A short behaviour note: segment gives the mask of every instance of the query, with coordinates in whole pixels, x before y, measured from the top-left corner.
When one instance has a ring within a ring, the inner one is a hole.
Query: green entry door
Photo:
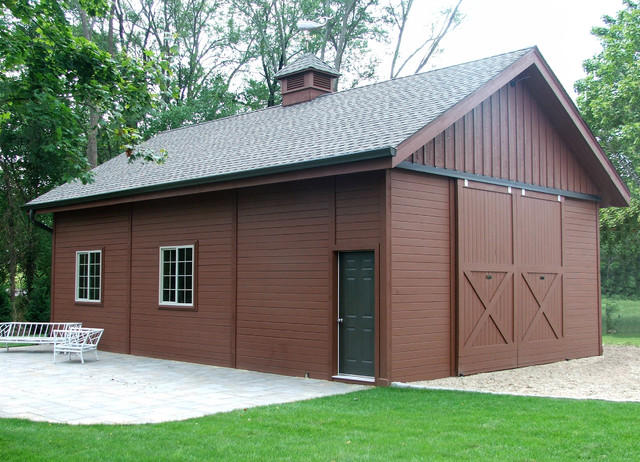
[[[375,324],[374,320],[375,302],[374,252],[366,251],[362,252],[348,252],[340,253],[339,260],[339,317],[338,321],[339,349],[339,374],[344,375],[353,375],[374,377],[375,371],[375,356],[374,352]]]

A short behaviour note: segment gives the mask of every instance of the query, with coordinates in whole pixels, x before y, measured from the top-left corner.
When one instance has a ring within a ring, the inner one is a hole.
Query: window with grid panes
[[[83,302],[100,302],[101,300],[102,273],[101,269],[102,263],[102,250],[95,250],[93,251],[80,251],[76,252],[76,281],[75,300]]]
[[[194,246],[177,246],[173,247],[160,247],[160,304],[165,305],[176,305],[193,306],[193,300],[194,255]]]

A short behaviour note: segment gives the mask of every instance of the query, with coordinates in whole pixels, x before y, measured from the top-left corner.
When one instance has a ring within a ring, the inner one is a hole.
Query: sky
[[[593,26],[603,26],[602,15],[615,16],[617,11],[623,9],[622,0],[463,0],[461,8],[465,20],[440,43],[444,52],[433,61],[434,67],[442,67],[483,58],[536,45],[570,96],[576,98],[572,87],[575,81],[585,76],[581,63],[601,50],[599,42],[590,32]],[[407,42],[420,43],[420,24],[430,23],[433,0],[415,0],[411,29],[407,36]]]

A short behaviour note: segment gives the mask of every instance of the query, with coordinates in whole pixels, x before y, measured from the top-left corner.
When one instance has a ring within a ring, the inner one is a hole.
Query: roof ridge
[[[386,83],[399,81],[453,68],[468,65],[477,62],[485,61],[508,55],[537,49],[536,45],[516,50],[502,53],[488,57],[476,59],[462,63],[442,67],[433,69],[423,72],[370,83],[365,85],[344,89],[337,92],[321,95],[314,99],[320,98],[335,97],[339,95],[353,91],[364,89],[377,85],[381,85]],[[155,134],[154,136],[170,132],[175,132],[181,130],[213,123],[224,120],[228,120],[262,112],[264,111],[284,107],[281,105],[267,107],[210,120],[161,131]],[[306,104],[300,103],[294,106],[300,106]],[[304,55],[313,54],[309,52]],[[310,103],[314,100],[307,102],[306,103]]]
[[[332,93],[321,95],[323,97],[335,96],[350,91],[362,89],[376,85],[384,84],[389,82],[393,82],[416,77],[457,67],[465,66],[474,63],[494,59],[499,57],[526,51],[538,50],[536,46],[530,46],[532,47],[527,47],[517,50],[502,53],[488,57],[475,59],[462,63],[454,64],[421,72],[417,74],[412,74],[371,83],[356,87],[349,88]]]

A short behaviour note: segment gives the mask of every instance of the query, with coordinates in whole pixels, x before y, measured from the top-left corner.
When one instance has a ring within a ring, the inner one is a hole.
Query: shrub
[[[611,334],[616,332],[616,326],[621,317],[620,313],[620,309],[615,302],[607,302],[604,304],[605,312],[605,329],[606,333]]]
[[[25,319],[30,322],[48,322],[50,319],[50,280],[47,274],[43,273],[39,273],[36,277],[33,287],[29,295],[29,299],[26,308]]]
[[[5,285],[0,285],[0,322],[7,322],[12,321],[12,312],[9,293]]]

